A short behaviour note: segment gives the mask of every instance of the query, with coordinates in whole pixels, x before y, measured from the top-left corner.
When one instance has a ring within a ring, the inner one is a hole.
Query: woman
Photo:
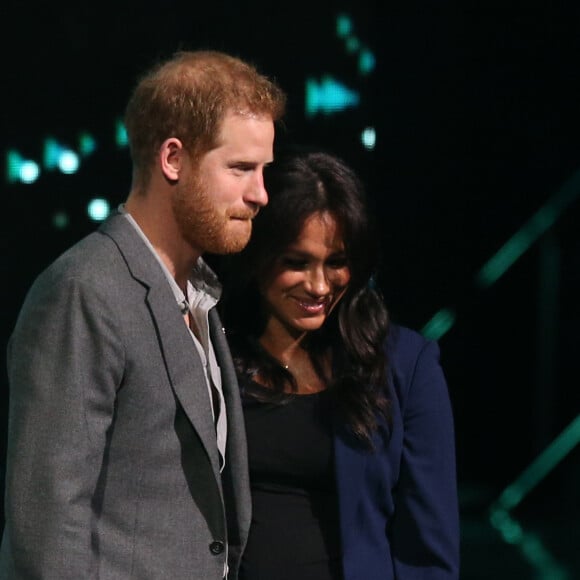
[[[386,309],[373,281],[377,260],[377,237],[371,223],[361,182],[341,160],[324,153],[299,153],[278,161],[265,172],[270,201],[255,220],[252,237],[247,249],[232,259],[222,275],[224,286],[223,314],[241,386],[247,432],[253,507],[252,526],[240,573],[241,580],[326,580],[449,579],[458,577],[458,511],[456,490],[453,421],[445,379],[438,361],[438,347],[410,330],[389,323]]]

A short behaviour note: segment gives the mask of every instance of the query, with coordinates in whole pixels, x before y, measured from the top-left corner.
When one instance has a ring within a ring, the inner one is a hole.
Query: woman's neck
[[[298,388],[298,394],[307,394],[321,391],[326,389],[328,385],[321,375],[314,363],[311,356],[306,347],[305,340],[307,333],[304,333],[297,337],[293,337],[287,334],[276,334],[265,332],[259,339],[260,345],[285,369],[293,376]]]
[[[303,343],[306,333],[296,337],[280,333],[274,333],[265,331],[259,339],[261,346],[285,368],[289,368],[291,362],[296,361],[300,359],[309,358],[308,352],[306,350]]]

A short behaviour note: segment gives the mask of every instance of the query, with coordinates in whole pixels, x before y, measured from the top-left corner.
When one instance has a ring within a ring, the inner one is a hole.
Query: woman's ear
[[[172,137],[165,140],[160,147],[159,152],[159,161],[161,170],[164,176],[171,182],[175,182],[179,179],[179,175],[183,164],[183,156],[185,152],[182,142],[178,138]]]

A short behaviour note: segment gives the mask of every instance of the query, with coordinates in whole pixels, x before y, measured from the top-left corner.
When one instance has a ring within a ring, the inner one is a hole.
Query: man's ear
[[[160,167],[163,174],[169,181],[173,182],[178,181],[183,162],[183,156],[185,153],[182,142],[178,138],[172,137],[165,140],[162,144],[159,150],[159,157]]]

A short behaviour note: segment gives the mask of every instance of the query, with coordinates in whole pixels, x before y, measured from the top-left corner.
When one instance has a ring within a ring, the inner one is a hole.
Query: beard
[[[232,220],[228,210],[220,212],[211,195],[205,183],[197,177],[193,177],[186,182],[178,185],[172,198],[173,213],[181,234],[194,251],[202,253],[225,254],[240,252],[248,243],[252,229],[251,220]]]

